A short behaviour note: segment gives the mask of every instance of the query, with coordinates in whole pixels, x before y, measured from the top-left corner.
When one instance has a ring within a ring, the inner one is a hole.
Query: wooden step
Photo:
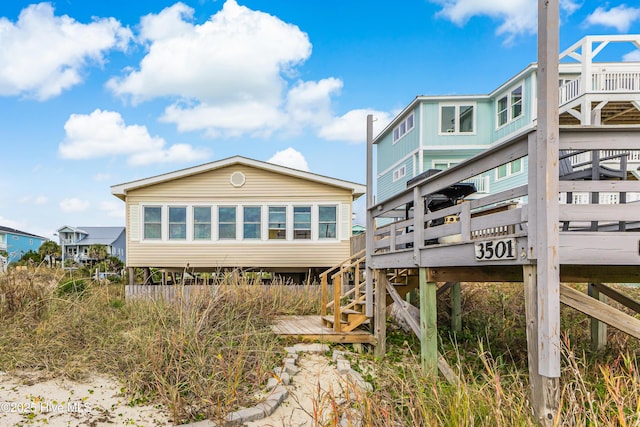
[[[333,325],[334,323],[334,317],[332,316],[323,316],[322,318],[324,322],[328,325]],[[348,324],[347,320],[343,319],[342,318],[340,322],[343,326],[344,325]]]

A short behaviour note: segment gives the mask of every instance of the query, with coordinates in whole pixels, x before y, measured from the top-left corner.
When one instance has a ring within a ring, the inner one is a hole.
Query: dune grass
[[[155,403],[169,408],[175,423],[208,419],[219,420],[240,406],[252,406],[273,368],[281,363],[285,343],[271,332],[270,325],[277,314],[316,314],[319,308],[318,293],[288,286],[255,286],[231,276],[222,281],[215,295],[170,302],[135,299],[124,300],[124,285],[99,283],[83,278],[63,276],[59,271],[40,268],[0,275],[0,370],[16,372],[23,370],[39,371],[43,377],[65,376],[74,380],[95,373],[109,374],[122,382],[129,403]],[[367,353],[352,360],[352,365],[363,372],[375,388],[369,393],[353,390],[348,409],[342,402],[329,402],[339,411],[355,410],[365,425],[378,426],[484,425],[509,426],[535,425],[530,409],[522,287],[515,284],[469,284],[463,286],[463,331],[454,335],[447,326],[447,297],[439,300],[440,350],[462,380],[456,387],[426,376],[419,365],[419,344],[415,338],[389,324],[387,357],[379,360]],[[640,426],[640,380],[637,359],[639,342],[612,330],[606,351],[594,353],[589,350],[588,318],[566,307],[562,307],[563,359],[558,425]],[[335,425],[339,417],[333,417],[331,422],[317,425]],[[632,296],[638,300],[638,289]]]

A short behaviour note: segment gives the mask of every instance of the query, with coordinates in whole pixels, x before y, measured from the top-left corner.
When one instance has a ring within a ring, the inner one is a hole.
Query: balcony
[[[590,86],[587,91],[582,81],[582,77],[569,81],[562,85],[559,90],[559,107],[565,105],[587,93],[640,93],[640,72],[603,72],[599,73],[592,73]]]

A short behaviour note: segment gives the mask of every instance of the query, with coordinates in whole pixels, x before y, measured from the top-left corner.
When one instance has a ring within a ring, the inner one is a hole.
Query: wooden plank
[[[537,222],[536,239],[538,247],[537,258],[538,300],[538,370],[541,375],[548,378],[556,378],[560,376],[561,347],[560,343],[559,258],[559,229],[558,225],[559,205],[558,201],[559,185],[559,134],[558,47],[559,30],[558,21],[558,0],[539,1],[538,16],[538,87],[536,164],[528,167],[535,167],[537,192],[535,202],[535,212],[529,212],[530,219]]]
[[[595,318],[590,318],[591,342],[591,347],[593,351],[598,351],[605,348],[607,341],[607,325]],[[606,296],[598,291],[591,282],[588,285],[588,294],[589,296],[606,304]]]
[[[461,233],[461,222],[455,222],[453,223],[445,224],[434,227],[430,227],[424,230],[423,240],[416,240],[417,245],[415,243],[414,248],[418,246],[423,248],[424,244],[420,244],[420,242],[445,236],[455,235]]]
[[[436,299],[437,286],[435,282],[427,282],[427,272],[425,268],[419,268],[420,282],[420,325],[421,359],[422,365],[426,373],[435,377],[437,374],[437,359],[438,352],[437,347],[438,343],[437,338],[437,297]]]
[[[341,309],[340,305],[342,284],[341,283],[341,274],[334,277],[332,284],[334,292],[334,303],[333,307],[334,313],[334,317],[333,328],[334,332],[341,332]]]
[[[416,336],[420,338],[421,334],[420,329],[420,313],[418,309],[402,299],[392,284],[387,283],[387,291],[398,308],[397,312],[409,326]],[[438,369],[450,384],[458,384],[459,380],[455,373],[444,358],[438,351]],[[413,312],[418,311],[417,315]]]
[[[492,205],[500,202],[512,200],[527,195],[528,185],[524,185],[517,187],[483,197],[479,199],[471,200],[469,202],[471,206],[471,209],[476,209],[481,207],[486,206]],[[532,134],[532,137],[535,137],[535,134]]]
[[[623,180],[619,181],[611,180],[601,180],[599,181],[561,181],[559,184],[561,192],[640,192],[640,181]]]
[[[576,264],[617,265],[638,265],[640,262],[639,243],[640,239],[640,234],[632,232],[609,232],[605,233],[591,232],[563,232],[560,237],[560,262],[563,264]],[[605,279],[604,282],[611,282]]]
[[[424,203],[419,194],[419,187],[414,187],[414,229],[413,238],[415,239],[414,246],[414,264],[417,265],[420,258],[420,249],[423,245],[424,239],[424,222],[425,210]]]
[[[462,204],[449,207],[428,213],[423,216],[423,221],[428,221],[434,219],[442,218],[446,216],[455,215],[460,213],[462,209]]]
[[[640,339],[640,320],[637,319],[610,306],[592,298],[586,295],[581,292],[566,285],[562,284],[560,288],[560,298],[562,303],[582,312],[587,315],[597,319],[623,332],[636,338]]]
[[[633,204],[568,204],[562,206],[559,216],[559,221],[635,221],[640,220],[640,206]]]
[[[374,296],[374,328],[377,345],[375,349],[375,355],[381,358],[386,355],[386,281],[385,272],[382,270],[375,270],[375,276],[374,283],[375,287]]]
[[[517,208],[495,213],[490,215],[485,215],[478,217],[471,217],[471,231],[480,230],[507,225],[511,225],[518,224],[523,222],[523,213],[525,209],[521,208]]]
[[[614,150],[640,150],[640,128],[636,127],[607,127],[606,130],[595,128],[574,128],[563,130],[560,135],[560,150],[597,150],[601,149]]]
[[[547,426],[553,425],[553,421],[557,411],[557,406],[559,399],[559,378],[549,378],[540,374],[539,369],[539,360],[538,355],[540,342],[538,338],[538,290],[537,267],[534,265],[522,266],[523,273],[525,305],[526,330],[528,353],[529,380],[531,389],[532,403],[534,413],[540,424]]]
[[[561,281],[567,283],[582,283],[595,282],[600,283],[604,282],[611,283],[640,283],[640,266],[636,265],[571,265],[563,264],[561,267]],[[600,290],[603,294],[606,291]]]
[[[431,268],[427,268],[427,281],[440,282],[444,281],[449,282],[522,282],[522,267],[517,265],[503,266],[492,266],[468,267],[453,267]]]
[[[601,283],[594,283],[590,285],[594,290],[606,296],[628,308],[636,312],[636,313],[640,313],[640,303]],[[637,270],[640,270],[640,267],[636,267]]]

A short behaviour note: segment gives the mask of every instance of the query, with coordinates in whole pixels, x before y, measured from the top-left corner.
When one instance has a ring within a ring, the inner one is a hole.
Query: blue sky
[[[322,1],[263,0],[109,1],[63,0],[47,4],[12,0],[0,4],[0,224],[49,237],[62,225],[83,226],[124,225],[124,204],[109,193],[112,185],[237,155],[273,162],[359,183],[365,183],[365,116],[374,113],[378,131],[417,95],[486,94],[536,60],[536,0],[489,2],[484,0]],[[560,50],[590,34],[640,33],[640,7],[634,2],[561,0]],[[627,49],[610,58],[640,60],[640,55]],[[356,206],[361,221],[364,202]]]

